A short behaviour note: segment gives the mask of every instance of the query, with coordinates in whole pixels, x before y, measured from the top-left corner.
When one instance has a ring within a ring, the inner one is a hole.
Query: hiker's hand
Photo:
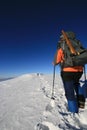
[[[59,64],[57,63],[52,62],[53,67],[54,66]]]

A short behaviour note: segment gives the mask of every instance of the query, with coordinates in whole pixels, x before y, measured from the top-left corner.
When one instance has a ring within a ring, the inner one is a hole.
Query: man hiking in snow
[[[81,77],[83,73],[83,66],[79,65],[81,66],[68,66],[64,65],[64,60],[66,60],[65,57],[66,59],[65,55],[66,55],[65,49],[64,51],[62,46],[61,48],[61,44],[66,42],[65,37],[64,39],[63,33],[60,37],[60,40],[59,40],[56,54],[54,62],[54,65],[56,65],[60,64],[61,68],[61,75],[64,87],[65,92],[65,96],[67,100],[68,106],[68,110],[73,113],[78,113],[79,109],[79,108],[83,108],[84,107],[84,97],[83,98],[83,99],[81,98],[83,97],[79,97],[79,87],[80,85],[79,80]],[[83,101],[83,102],[80,102],[80,99],[83,100]],[[75,33],[71,32],[73,33],[72,35]],[[68,35],[68,32],[67,33]]]

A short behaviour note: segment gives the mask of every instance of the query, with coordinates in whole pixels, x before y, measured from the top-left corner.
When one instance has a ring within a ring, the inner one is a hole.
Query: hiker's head
[[[69,39],[75,39],[76,36],[74,32],[70,31],[67,31],[66,34]],[[60,37],[61,40],[65,40],[63,34],[61,34]]]
[[[63,34],[61,34],[60,37],[60,41],[64,41],[65,40]]]

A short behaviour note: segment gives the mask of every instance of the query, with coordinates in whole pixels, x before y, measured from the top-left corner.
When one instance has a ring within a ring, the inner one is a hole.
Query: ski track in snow
[[[53,79],[52,75],[34,74],[28,74],[6,81],[0,82],[0,130],[87,130],[87,126],[85,125],[83,125],[76,120],[74,121],[70,114],[70,113],[67,112],[66,100],[65,99],[63,87],[60,76],[57,76],[56,74],[55,81],[55,88],[54,94],[55,98],[53,108],[51,100],[52,101],[51,97],[52,91],[52,85]],[[87,110],[87,104],[86,102],[86,106],[85,110]],[[80,111],[84,113],[84,110],[82,110]],[[78,123],[78,128],[77,126]]]

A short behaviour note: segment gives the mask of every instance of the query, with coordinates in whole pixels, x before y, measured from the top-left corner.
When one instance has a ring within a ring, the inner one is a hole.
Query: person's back
[[[57,65],[57,64],[61,64],[61,68],[62,70],[60,71],[64,71],[68,72],[66,71],[71,72],[82,72],[83,70],[83,66],[77,66],[69,67],[71,66],[67,67],[63,67],[63,63],[65,59],[64,58],[64,53],[62,49],[63,48],[61,48],[57,50],[56,59],[54,64]]]
[[[66,59],[65,56],[66,58],[66,54],[65,49],[64,51],[62,46],[61,48],[61,44],[66,42],[63,36],[61,36],[60,39],[58,47],[54,61],[54,65],[60,64],[61,68],[61,75],[64,86],[65,94],[65,96],[67,100],[68,105],[68,109],[69,111],[74,113],[78,113],[79,106],[80,107],[84,107],[84,104],[80,104],[82,103],[79,101],[79,87],[80,85],[79,80],[81,77],[83,73],[83,66],[79,65],[81,66],[68,66],[64,65],[64,63]]]

